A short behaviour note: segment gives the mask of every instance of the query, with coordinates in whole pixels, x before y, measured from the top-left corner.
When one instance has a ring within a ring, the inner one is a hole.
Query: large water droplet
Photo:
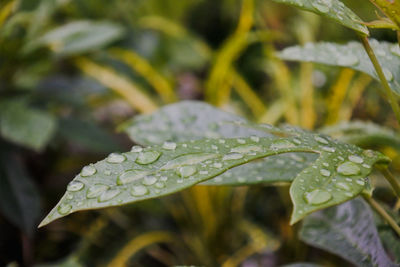
[[[347,162],[340,164],[337,168],[338,173],[348,176],[352,175],[356,175],[360,174],[360,167],[356,164],[352,162],[348,161]]]
[[[142,178],[149,174],[149,171],[141,170],[137,170],[131,169],[133,170],[128,170],[121,174],[117,179],[117,184],[120,185],[126,184]]]
[[[86,177],[94,175],[97,171],[95,167],[92,164],[84,167],[83,168],[80,174],[82,177]]]
[[[304,195],[304,197],[307,203],[314,205],[317,205],[325,203],[331,199],[332,197],[331,193],[328,192],[328,191],[320,189],[316,189],[310,192],[306,192]]]
[[[178,173],[181,177],[185,178],[191,176],[197,172],[197,170],[195,166],[184,166],[179,168],[178,169]]]
[[[163,166],[162,165],[161,170],[175,169],[176,168],[180,166],[187,165],[194,165],[210,159],[216,158],[221,156],[219,154],[205,153],[195,153],[191,154],[187,154],[182,156],[180,156],[170,161]]]
[[[315,136],[314,139],[318,142],[324,144],[329,144],[328,140],[327,140],[324,138],[319,136]]]
[[[102,194],[105,191],[109,188],[109,186],[102,184],[96,184],[92,186],[87,190],[86,195],[87,198],[95,198]]]
[[[320,172],[320,174],[324,176],[329,177],[331,173],[329,170],[325,169],[321,169]]]
[[[355,155],[351,155],[347,158],[352,162],[361,164],[362,162],[363,164],[363,160],[364,161],[362,157]]]
[[[254,142],[258,143],[260,140],[261,139],[257,136],[251,136],[250,139]]]
[[[109,163],[116,164],[124,162],[126,159],[127,158],[123,155],[116,153],[112,153],[107,157],[106,161]]]
[[[139,185],[137,186],[133,186],[130,192],[132,194],[130,195],[137,196],[142,196],[147,194],[148,193],[148,189],[144,186]]]
[[[157,151],[153,151],[151,150],[149,151],[141,152],[137,158],[136,161],[136,163],[141,164],[143,165],[152,163],[154,162],[160,157],[161,153]]]
[[[144,177],[144,178],[142,182],[145,185],[152,185],[157,182],[157,178],[154,176],[148,176]]]
[[[231,152],[241,153],[245,153],[256,152],[262,151],[262,148],[258,146],[252,145],[241,145],[243,146],[238,146],[234,148],[231,149]]]
[[[73,191],[71,192],[80,191],[82,188],[83,190],[84,184],[82,182],[76,181],[72,181],[68,184],[67,189],[69,191]]]
[[[70,204],[62,204],[64,203],[60,204],[57,208],[58,213],[62,215],[66,215],[67,214],[71,211],[72,207]]]
[[[143,148],[140,146],[134,145],[136,146],[132,146],[131,151],[132,152],[137,153],[143,151]]]
[[[322,146],[321,148],[323,151],[332,153],[335,152],[336,149],[334,147]]]
[[[285,139],[278,139],[274,141],[273,142],[270,147],[270,148],[275,150],[278,149],[282,149],[294,147],[296,146],[291,142]]]
[[[222,159],[222,160],[226,161],[227,160],[237,160],[243,158],[243,154],[237,153],[229,153],[225,155],[224,155]]]
[[[103,192],[98,198],[98,202],[105,202],[110,200],[116,197],[120,192],[120,190],[116,189],[111,189]]]
[[[348,183],[340,182],[339,182],[335,183],[335,185],[336,187],[344,190],[349,191],[351,190],[351,188]]]
[[[175,150],[177,145],[176,143],[172,142],[164,142],[163,146],[162,147],[167,150]]]

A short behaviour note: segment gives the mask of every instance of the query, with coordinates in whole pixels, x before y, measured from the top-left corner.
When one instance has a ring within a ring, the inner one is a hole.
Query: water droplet
[[[177,145],[176,143],[172,142],[164,142],[163,146],[162,147],[167,150],[175,150]]]
[[[395,55],[400,57],[400,46],[397,44],[395,44],[391,46],[390,51]]]
[[[132,152],[138,153],[139,152],[143,151],[143,148],[141,146],[135,145],[136,146],[132,146],[131,151]]]
[[[385,77],[388,82],[389,80],[389,82],[393,80],[393,75],[391,71],[385,68],[382,69],[382,70]]]
[[[223,139],[219,139],[218,141],[220,144],[224,144],[226,141]]]
[[[218,168],[222,168],[223,164],[219,162],[217,162],[213,164],[213,167]]]
[[[137,186],[133,186],[131,191],[130,192],[132,196],[142,196],[147,194],[148,193],[148,189],[144,186],[139,185]]]
[[[319,143],[325,144],[329,144],[329,142],[324,138],[319,136],[315,136],[314,139]]]
[[[356,164],[352,162],[348,161],[347,162],[340,164],[337,168],[338,173],[348,176],[352,175],[356,175],[360,174],[360,167]]]
[[[200,171],[199,173],[203,175],[207,175],[208,173],[208,171],[204,170]]]
[[[222,160],[226,161],[227,160],[237,160],[243,158],[243,155],[239,153],[229,153],[225,155],[224,155],[222,159]]]
[[[81,191],[79,190],[83,189],[84,185],[82,182],[76,181],[72,181],[68,184],[67,189],[69,191],[75,192],[77,191]]]
[[[327,5],[327,3],[330,3],[330,0],[315,0],[313,1],[312,2],[312,6],[318,10],[319,12],[324,13],[328,13],[330,9],[330,5]]]
[[[162,165],[161,170],[175,169],[176,168],[180,166],[187,165],[194,165],[210,159],[216,158],[221,156],[219,154],[205,153],[194,153],[192,154],[188,154],[180,156],[170,161],[163,166]]]
[[[321,148],[323,151],[332,153],[335,152],[336,149],[333,147],[322,146]]]
[[[116,164],[124,162],[126,159],[127,158],[123,155],[116,153],[112,153],[107,157],[106,161],[109,163]]]
[[[178,173],[181,177],[185,178],[191,176],[197,172],[197,170],[195,166],[184,166],[179,168],[178,169]]]
[[[337,64],[343,66],[351,66],[355,65],[359,63],[359,60],[357,56],[350,54],[346,54],[348,55],[339,55],[337,59]]]
[[[350,188],[349,184],[342,182],[339,182],[335,183],[335,185],[336,187],[347,191],[351,190],[351,186]]]
[[[258,146],[252,145],[241,145],[243,146],[238,146],[234,148],[231,149],[231,152],[241,153],[245,153],[256,152],[262,151],[262,148]]]
[[[160,189],[165,187],[165,184],[161,182],[157,182],[155,185],[155,187]]]
[[[320,172],[320,174],[324,176],[329,177],[331,173],[329,170],[325,169],[321,169]]]
[[[97,171],[95,167],[92,164],[84,167],[83,168],[80,174],[82,177],[86,177],[94,175]]]
[[[71,211],[72,207],[70,204],[62,204],[64,203],[60,204],[57,208],[58,213],[62,215],[66,215],[67,214]]]
[[[152,185],[156,183],[157,182],[157,178],[154,176],[148,176],[144,177],[144,178],[142,182],[145,185]]]
[[[131,169],[133,170],[128,170],[121,174],[117,179],[117,184],[120,185],[126,184],[142,178],[149,174],[149,171],[141,170],[137,170]]]
[[[116,189],[111,189],[103,192],[98,198],[98,202],[105,202],[110,200],[116,197],[120,192],[120,190]]]
[[[244,144],[247,142],[243,139],[237,139],[237,142],[240,144]]]
[[[320,189],[316,189],[310,192],[306,192],[304,195],[304,197],[307,203],[314,205],[317,205],[325,203],[331,199],[332,197],[331,193],[330,193],[327,191]]]
[[[375,155],[374,151],[367,149],[369,150],[364,150],[362,154],[368,157],[373,157]]]
[[[293,141],[295,144],[300,145],[302,144],[301,140],[300,140],[296,138],[294,138]]]
[[[290,148],[296,146],[293,143],[285,139],[278,139],[274,141],[273,142],[270,147],[270,148],[275,150],[280,149]]]
[[[363,167],[369,169],[371,168],[371,166],[367,164],[363,163],[365,164],[362,164]]]
[[[149,164],[154,162],[160,157],[161,153],[157,151],[153,151],[151,150],[149,151],[141,152],[138,157],[137,157],[135,162],[139,164],[140,164],[144,165]]]
[[[254,142],[258,143],[260,139],[258,136],[251,136],[250,139]]]
[[[347,158],[352,162],[361,164],[362,162],[363,164],[363,160],[364,161],[362,157],[355,155],[351,155]]]
[[[105,191],[109,188],[109,186],[102,184],[96,184],[92,186],[87,190],[86,195],[87,198],[95,198],[102,194]]]

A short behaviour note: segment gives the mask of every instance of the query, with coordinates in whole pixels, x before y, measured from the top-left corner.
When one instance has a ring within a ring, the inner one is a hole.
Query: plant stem
[[[382,206],[371,197],[366,195],[363,195],[364,198],[373,209],[388,223],[397,234],[399,237],[400,235],[400,228],[399,226],[396,222],[386,211]]]
[[[397,100],[390,87],[381,67],[378,60],[377,59],[373,50],[371,47],[367,37],[366,36],[362,36],[360,35],[364,48],[368,55],[376,71],[381,83],[383,86],[386,96],[387,100],[390,104],[393,110],[397,120],[400,125],[400,109]]]
[[[389,168],[378,168],[384,176],[386,179],[390,184],[392,188],[398,197],[400,197],[400,184],[399,182],[388,169]]]

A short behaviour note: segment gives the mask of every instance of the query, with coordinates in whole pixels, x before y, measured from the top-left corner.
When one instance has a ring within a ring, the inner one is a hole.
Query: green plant
[[[234,92],[258,124],[220,110],[201,102],[189,101],[170,105],[155,111],[160,103],[170,103],[180,98],[173,89],[176,82],[170,70],[146,54],[135,51],[140,49],[119,44],[109,50],[103,49],[106,45],[127,35],[123,28],[114,23],[84,20],[78,15],[75,21],[48,31],[42,22],[28,30],[27,38],[21,46],[22,55],[29,57],[47,47],[50,54],[69,63],[72,67],[93,78],[123,97],[137,112],[153,114],[136,116],[119,127],[136,143],[130,152],[110,154],[106,159],[85,167],[67,187],[67,191],[58,204],[42,222],[42,226],[75,211],[115,206],[163,196],[189,188],[181,194],[183,204],[166,201],[168,209],[178,223],[197,226],[202,235],[182,234],[182,238],[196,257],[183,257],[179,263],[234,266],[256,252],[274,251],[278,246],[268,232],[240,216],[247,190],[242,185],[277,185],[281,201],[291,210],[286,194],[288,185],[293,208],[290,224],[304,220],[300,230],[300,240],[361,266],[395,266],[400,230],[396,213],[372,196],[375,182],[371,183],[369,176],[379,176],[373,167],[388,179],[396,195],[400,195],[400,187],[396,178],[388,171],[389,157],[368,149],[398,150],[400,139],[393,130],[372,123],[350,122],[326,127],[314,132],[287,125],[276,127],[261,122],[277,123],[282,116],[290,123],[312,129],[318,122],[313,103],[312,64],[302,63],[300,75],[291,74],[281,60],[302,61],[344,67],[335,86],[329,103],[326,124],[331,124],[348,115],[338,114],[355,70],[365,73],[348,92],[355,92],[347,108],[352,109],[360,93],[371,80],[367,75],[382,83],[383,91],[378,91],[390,102],[398,121],[400,117],[398,105],[400,53],[397,44],[367,39],[368,27],[398,29],[398,16],[394,15],[398,2],[372,1],[389,16],[366,24],[340,1],[325,0],[303,1],[280,1],[324,16],[355,31],[361,37],[361,43],[351,42],[345,45],[330,43],[313,43],[287,48],[277,54],[271,43],[282,38],[277,31],[266,29],[261,14],[254,6],[262,3],[244,0],[237,28],[216,51],[203,40],[178,23],[183,6],[167,16],[142,14],[138,23],[132,21],[130,14],[126,17],[134,31],[152,30],[167,40],[160,46],[172,48],[167,53],[175,69],[202,69],[207,62],[212,66],[204,83],[206,101],[220,107],[226,107]],[[44,111],[43,103],[34,103],[43,109],[39,111],[23,98],[13,96],[0,104],[0,135],[7,141],[40,150],[48,143],[58,126],[53,112]],[[238,66],[233,64],[248,47],[257,44],[261,44],[269,74],[281,98],[271,103],[263,103]],[[115,266],[124,264],[132,254],[153,243],[170,243],[186,256],[172,232],[154,231],[132,238],[108,265]],[[234,205],[233,212],[237,212],[235,229],[250,240],[246,246],[225,251],[237,250],[229,258],[215,258],[223,253],[207,249],[221,237],[219,230],[233,223],[223,217],[230,211],[229,204]],[[33,192],[33,187],[22,170],[19,184],[9,178],[14,169],[21,169],[18,164],[10,164],[1,174],[2,196],[8,196],[7,192]],[[21,193],[4,199],[19,203],[20,216],[6,205],[1,209],[16,223],[25,224],[26,229],[31,229],[35,218],[23,209],[23,203],[38,203],[36,192],[33,197],[20,200]],[[88,126],[63,118],[58,120],[61,134],[72,134],[75,141],[109,143],[103,135],[81,136],[79,129]],[[104,231],[104,216],[124,228],[124,214],[107,209],[91,228],[95,234]],[[77,252],[64,263],[75,265],[94,238],[89,233]],[[31,87],[29,83],[43,75],[39,67],[39,74],[16,84],[3,74],[10,88]],[[300,24],[295,30],[301,43],[314,39],[308,29]],[[6,146],[1,166],[7,166],[7,161],[18,149]],[[115,60],[127,65],[134,75],[122,68],[124,74],[116,72]],[[14,17],[2,33],[9,38],[9,30],[20,21]],[[288,238],[298,254],[302,249],[293,236]],[[21,13],[22,20],[40,18],[42,11],[31,17]],[[43,1],[43,10],[56,11],[49,2]],[[157,1],[148,1],[147,8],[152,5],[162,14],[167,11],[157,9]],[[118,1],[121,9],[131,5]],[[373,218],[372,207],[381,217]],[[158,96],[151,98],[149,86]],[[302,23],[313,21],[305,15]],[[10,10],[6,4],[3,15]],[[194,4],[188,0],[182,6]],[[294,92],[293,88],[299,88],[301,93]],[[7,15],[0,16],[0,24]],[[37,206],[31,205],[37,215]],[[38,134],[38,124],[43,132]],[[109,146],[102,151],[111,151]]]

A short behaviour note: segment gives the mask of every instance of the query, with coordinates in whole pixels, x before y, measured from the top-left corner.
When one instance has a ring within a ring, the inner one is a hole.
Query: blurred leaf
[[[369,75],[379,81],[378,77],[370,60],[361,43],[353,42],[343,45],[325,42],[321,42],[319,43],[308,43],[304,46],[295,46],[287,48],[279,53],[279,57],[285,60],[300,61],[304,61],[343,67],[349,68],[363,72]],[[386,42],[379,42],[373,39],[370,42],[379,62],[381,65],[385,76],[391,88],[396,94],[400,95],[400,48],[398,44],[393,44]]]
[[[356,266],[398,266],[391,261],[384,250],[374,223],[372,212],[367,204],[361,199],[355,199],[339,206],[333,207],[308,216],[304,221],[300,234],[300,238],[305,242],[309,244],[333,253],[349,261]]]
[[[92,151],[99,152],[111,152],[116,150],[121,149],[121,146],[104,130],[95,124],[89,121],[84,121],[71,118],[65,118],[59,120],[59,131],[60,135],[61,135],[74,143],[78,144]]]
[[[294,206],[291,223],[295,223],[311,212],[343,202],[356,196],[362,192],[367,183],[363,180],[371,171],[371,167],[377,162],[387,163],[389,159],[378,152],[366,151],[351,145],[338,143],[330,139],[287,126],[282,129],[267,125],[261,125],[260,127],[278,135],[269,137],[249,137],[226,139],[227,138],[194,140],[180,143],[166,142],[162,145],[156,145],[145,148],[134,146],[131,151],[123,154],[112,153],[106,159],[84,167],[81,172],[67,187],[67,192],[56,206],[42,222],[41,226],[45,225],[56,219],[80,210],[93,209],[120,205],[171,194],[212,178],[236,166],[244,164],[250,161],[283,153],[300,152],[319,153],[320,156],[313,165],[300,172],[292,184],[290,192]]]
[[[38,39],[28,44],[24,49],[27,51],[43,45],[49,46],[55,53],[65,55],[70,55],[82,53],[99,49],[122,37],[124,33],[123,28],[119,25],[111,22],[103,21],[96,22],[90,21],[73,21],[48,32]]]
[[[344,26],[354,30],[360,33],[365,35],[369,35],[368,29],[362,24],[362,20],[351,10],[347,7],[339,0],[273,0],[273,1],[290,5],[297,7],[304,10],[312,12],[327,18],[331,19],[340,24]]]
[[[320,130],[321,133],[327,134],[340,140],[344,142],[354,144],[362,147],[385,146],[389,146],[393,148],[400,150],[400,135],[393,130],[389,128],[381,126],[372,122],[354,121],[349,122],[342,122],[336,125],[325,127]]]
[[[8,101],[3,101],[0,105],[1,112],[0,113],[0,133],[2,137],[10,141],[33,149],[39,151],[43,149],[50,140],[56,128],[56,120],[51,114],[31,108],[23,101],[17,100],[12,100]]]
[[[14,224],[18,226],[22,231],[29,235],[32,235],[36,225],[40,212],[40,201],[38,192],[27,173],[24,166],[18,160],[15,153],[9,151],[2,148],[0,155],[0,210],[2,214]]]
[[[55,263],[50,263],[36,264],[35,267],[83,267],[86,266],[82,263],[80,261],[77,256],[73,255],[65,259]]]
[[[395,23],[396,23],[398,28],[400,27],[400,2],[397,0],[391,0],[393,1],[385,0],[369,0],[374,4],[387,16]]]

